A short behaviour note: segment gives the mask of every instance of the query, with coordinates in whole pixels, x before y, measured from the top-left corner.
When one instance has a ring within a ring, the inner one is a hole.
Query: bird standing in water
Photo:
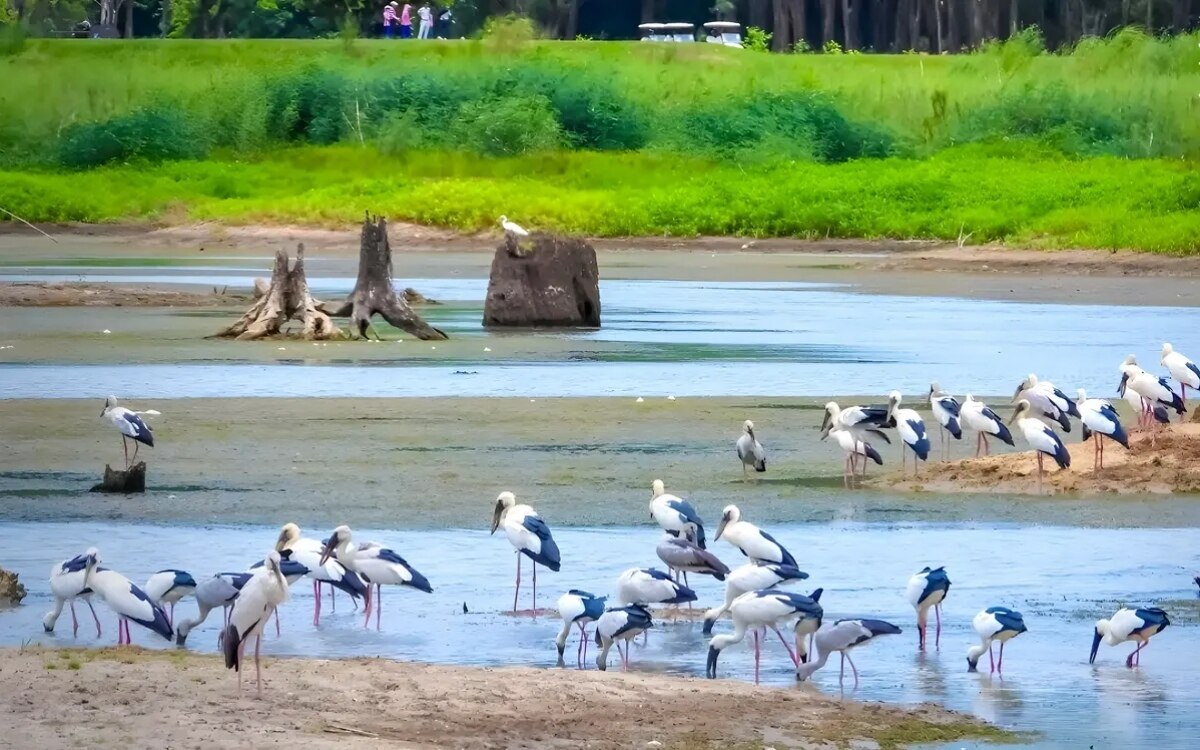
[[[530,614],[537,614],[536,601],[537,566],[542,565],[555,572],[560,570],[561,563],[560,552],[548,527],[531,506],[517,503],[515,496],[512,492],[504,491],[497,498],[490,533],[494,534],[502,525],[508,539],[517,552],[517,570],[512,614],[519,614],[517,607],[520,583],[521,557],[528,556],[533,562],[533,582]]]
[[[941,629],[940,614],[941,605],[950,589],[950,581],[942,566],[932,570],[927,566],[909,578],[906,590],[907,598],[916,611],[920,650],[926,650],[926,641],[927,611],[934,608],[936,619],[935,648],[940,648],[940,633]]]

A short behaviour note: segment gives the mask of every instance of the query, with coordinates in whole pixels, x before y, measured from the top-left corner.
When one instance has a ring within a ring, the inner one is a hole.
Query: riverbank
[[[1130,434],[1129,451],[1105,438],[1104,469],[1094,469],[1093,443],[1065,442],[1071,457],[1071,467],[1060,471],[1049,458],[1045,460],[1044,492],[1051,494],[1067,493],[1078,496],[1111,495],[1156,495],[1200,492],[1200,422],[1166,425],[1153,437],[1148,431]],[[896,473],[870,480],[866,485],[876,488],[915,492],[1037,494],[1037,459],[1033,452],[1027,451],[944,462],[932,460],[921,465],[919,478]],[[1132,416],[1122,418],[1132,422]]]
[[[152,652],[127,648],[86,649],[0,649],[0,701],[11,708],[0,719],[0,731],[18,746],[49,748],[125,744],[135,737],[137,746],[274,747],[450,748],[587,747],[608,750],[649,747],[670,750],[766,746],[813,748],[867,741],[887,750],[914,744],[976,738],[1003,739],[1015,737],[982,722],[928,704],[909,709],[829,698],[811,689],[760,688],[729,680],[712,681],[650,674],[519,668],[468,668],[365,659],[339,661],[265,658],[263,700],[254,700],[253,665],[246,674],[244,696],[237,697],[236,677],[215,657],[176,652]]]

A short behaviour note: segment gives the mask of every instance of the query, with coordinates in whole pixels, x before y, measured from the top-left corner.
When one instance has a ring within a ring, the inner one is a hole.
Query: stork
[[[960,415],[963,426],[977,433],[976,457],[980,456],[981,450],[986,455],[990,455],[990,447],[986,436],[991,435],[1010,446],[1016,445],[1008,428],[997,414],[984,403],[975,399],[972,395],[968,393],[960,411]]]
[[[920,650],[926,650],[926,635],[927,613],[930,608],[934,608],[936,619],[935,647],[940,648],[940,609],[950,587],[950,581],[942,566],[932,570],[927,566],[920,571],[912,575],[907,583],[906,592],[907,599],[916,611]]]
[[[1093,472],[1103,468],[1103,443],[1101,436],[1107,437],[1129,450],[1128,437],[1114,409],[1108,401],[1100,399],[1088,399],[1084,389],[1078,389],[1077,406],[1080,412],[1082,441],[1093,439],[1094,461]]]
[[[756,473],[766,472],[766,451],[756,437],[754,424],[751,420],[747,420],[743,423],[742,434],[736,442],[735,448],[743,469],[743,480],[747,481],[747,466],[752,467]]]
[[[725,577],[725,600],[722,606],[707,610],[704,617],[703,633],[707,635],[711,633],[713,626],[721,616],[727,612],[733,601],[743,594],[751,591],[776,588],[783,585],[788,585],[808,578],[809,574],[791,565],[769,564],[758,564],[750,562],[735,569]]]
[[[131,465],[131,459],[128,452],[128,441],[133,439],[135,448],[132,461],[136,461],[139,444],[145,444],[150,447],[154,447],[154,438],[151,430],[137,413],[127,408],[120,406],[115,396],[109,396],[106,400],[105,405],[101,412],[100,416],[109,423],[121,433],[126,466],[127,470]]]
[[[211,611],[219,607],[226,611],[222,629],[228,624],[228,612],[247,581],[252,577],[253,573],[219,573],[199,583],[193,593],[198,606],[198,614],[196,618],[182,620],[175,629],[176,641],[177,645],[184,646],[189,633],[204,622]]]
[[[1029,401],[1034,414],[1046,420],[1055,422],[1068,434],[1071,430],[1069,416],[1077,416],[1077,410],[1074,403],[1050,381],[1041,381],[1031,372],[1016,388],[1013,399],[1014,404],[1022,400]]]
[[[899,634],[903,631],[897,626],[883,620],[871,619],[843,619],[819,629],[814,638],[816,648],[819,655],[816,660],[812,660],[797,667],[797,680],[804,681],[825,665],[831,653],[835,651],[841,653],[841,667],[839,682],[844,682],[844,666],[848,660],[853,670],[856,689],[859,683],[859,679],[856,667],[849,655],[848,651],[871,642],[876,637],[889,634]]]
[[[918,467],[917,460],[926,461],[931,447],[923,420],[915,410],[900,407],[901,401],[901,394],[897,391],[892,391],[889,395],[889,422],[894,425],[903,442],[914,454],[914,476],[917,475]],[[902,472],[904,467],[904,453],[902,448]]]
[[[666,533],[693,541],[702,549],[706,547],[705,533],[702,521],[691,503],[665,491],[665,486],[661,478],[652,481],[652,491],[649,509],[650,515]]]
[[[769,534],[750,523],[741,520],[741,513],[736,505],[729,505],[724,508],[721,522],[713,540],[719,540],[724,536],[729,543],[737,548],[750,560],[759,564],[774,563],[796,567],[796,561],[788,551]]]
[[[1062,471],[1071,465],[1071,456],[1059,436],[1043,422],[1030,416],[1031,406],[1027,400],[1020,400],[1009,422],[1010,425],[1015,423],[1019,432],[1035,452],[1037,459],[1037,483],[1038,493],[1042,492],[1042,482],[1044,471],[1043,456],[1051,456]]]
[[[622,671],[628,671],[629,660],[628,655],[630,640],[651,628],[653,625],[650,613],[644,606],[634,604],[624,607],[607,609],[596,622],[595,643],[602,648],[597,658],[597,667],[604,672],[607,667],[607,655],[612,645],[616,643],[622,662]],[[626,645],[623,652],[619,641],[625,641]]]
[[[558,599],[557,608],[559,615],[563,622],[563,626],[556,640],[558,656],[557,666],[563,667],[565,646],[571,627],[576,626],[580,632],[580,642],[577,651],[577,665],[582,668],[586,658],[587,640],[587,624],[598,620],[605,611],[606,597],[600,597],[585,591],[572,589]]]
[[[73,630],[73,636],[77,636],[78,626],[74,605],[76,599],[81,598],[87,605],[95,620],[97,638],[102,636],[101,624],[91,602],[92,590],[86,585],[88,559],[99,555],[95,548],[89,548],[86,552],[56,565],[52,567],[49,582],[51,591],[55,601],[54,608],[43,617],[43,625],[45,632],[53,632],[57,619],[61,613],[64,603],[68,603],[71,611]]]
[[[193,593],[197,585],[192,575],[183,570],[165,569],[157,572],[150,576],[144,588],[153,603],[165,609],[168,613],[168,622],[174,626],[174,612],[175,604],[183,598]]]
[[[960,409],[960,403],[948,393],[943,391],[935,380],[931,385],[929,395],[931,410],[940,428],[939,435],[944,457],[948,457],[949,451],[949,442],[945,436],[948,432],[956,440],[961,440],[962,435]]]
[[[336,528],[327,541],[318,562],[324,566],[335,554],[338,561],[348,569],[355,572],[367,585],[364,607],[365,613],[363,627],[368,627],[373,603],[375,606],[377,632],[381,626],[382,596],[382,585],[406,586],[427,593],[432,593],[433,589],[426,578],[393,550],[376,545],[361,548],[353,545],[351,529],[344,524]]]
[[[98,595],[118,616],[118,645],[130,645],[131,641],[128,624],[131,620],[169,640],[173,638],[173,631],[162,608],[152,602],[145,592],[120,573],[99,567],[99,556],[93,548],[86,557],[86,586]]]
[[[1171,624],[1165,611],[1159,608],[1138,608],[1134,609],[1122,607],[1111,618],[1099,620],[1096,625],[1089,659],[1089,663],[1094,663],[1101,641],[1113,647],[1128,641],[1137,642],[1137,646],[1126,659],[1126,666],[1130,668],[1140,664],[1140,653],[1149,643],[1150,639]]]
[[[814,598],[799,594],[772,589],[747,592],[738,597],[729,608],[735,629],[732,634],[715,636],[710,641],[705,675],[711,679],[716,677],[716,668],[721,651],[729,646],[744,640],[747,631],[752,631],[755,657],[755,683],[758,684],[760,675],[761,649],[759,628],[765,633],[766,628],[773,629],[787,650],[794,666],[800,663],[777,628],[779,623],[798,617],[802,619],[815,621],[818,628],[824,611]]]
[[[262,630],[279,605],[288,600],[289,586],[281,567],[281,556],[273,549],[266,558],[264,566],[256,571],[242,588],[233,605],[229,623],[223,631],[221,647],[224,654],[226,668],[233,668],[238,674],[238,687],[240,695],[242,680],[242,667],[246,643],[251,636],[255,637],[256,694],[261,698],[262,688],[260,656]]]
[[[314,600],[314,626],[319,626],[321,607],[321,583],[327,583],[347,593],[353,598],[363,597],[367,590],[358,575],[335,560],[320,561],[325,547],[319,540],[302,537],[299,527],[294,523],[287,523],[282,528],[275,545],[275,551],[279,553],[282,561],[290,560],[304,566],[308,571],[307,576],[313,580]]]
[[[879,465],[883,464],[882,457],[870,443],[855,438],[853,433],[846,429],[838,427],[828,432],[826,436],[832,436],[846,455],[843,470],[843,479],[844,487],[849,488],[857,479],[856,465],[857,461],[861,456],[863,467],[862,473],[865,477],[866,463],[868,459]]]
[[[730,570],[716,555],[700,547],[693,542],[665,534],[656,547],[656,553],[669,569],[682,576],[684,584],[687,585],[687,573],[691,572],[703,575],[710,575],[723,582]]]
[[[555,572],[559,571],[561,563],[560,553],[548,527],[531,506],[517,503],[513,492],[503,491],[497,498],[491,526],[491,535],[502,525],[509,541],[517,552],[517,570],[512,614],[518,614],[517,606],[520,583],[521,555],[528,556],[533,562],[533,582],[530,614],[536,614],[536,573],[538,564],[544,566]]]
[[[1172,378],[1180,384],[1180,396],[1181,404],[1186,406],[1186,390],[1189,386],[1194,390],[1200,390],[1200,366],[1182,354],[1175,351],[1171,343],[1163,343],[1160,360],[1162,365],[1166,367]]]
[[[989,607],[976,615],[973,619],[972,624],[981,641],[981,645],[969,647],[967,654],[968,672],[976,672],[978,661],[984,652],[988,652],[991,665],[991,673],[1002,672],[1004,646],[1007,641],[1027,631],[1022,615],[1018,612],[1004,607]],[[1000,644],[999,665],[992,654],[992,642],[997,640]]]

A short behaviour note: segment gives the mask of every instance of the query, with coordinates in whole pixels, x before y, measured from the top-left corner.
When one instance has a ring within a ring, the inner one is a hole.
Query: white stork
[[[1008,424],[1015,424],[1025,440],[1035,452],[1037,459],[1037,482],[1038,492],[1042,492],[1043,456],[1051,456],[1061,470],[1068,468],[1071,462],[1070,454],[1059,436],[1043,422],[1030,416],[1031,406],[1027,400],[1020,400]]]
[[[587,640],[587,624],[598,620],[605,611],[606,597],[600,597],[585,591],[572,589],[558,599],[557,609],[564,626],[555,640],[558,654],[557,666],[563,667],[566,642],[572,625],[580,630],[580,642],[577,651],[577,664],[581,669],[586,658]]]
[[[175,629],[177,645],[185,645],[189,633],[204,622],[211,611],[219,607],[225,610],[225,620],[222,625],[222,630],[228,623],[228,611],[244,586],[252,578],[253,573],[220,573],[199,583],[193,593],[198,606],[198,614],[196,618],[182,620]]]
[[[1132,390],[1142,397],[1144,406],[1139,426],[1149,426],[1150,420],[1148,414],[1156,404],[1173,410],[1181,416],[1186,412],[1182,397],[1173,391],[1166,378],[1156,376],[1139,367],[1134,356],[1128,354],[1120,367],[1122,377],[1118,387],[1118,393],[1123,396],[1127,390]]]
[[[1115,410],[1108,401],[1100,399],[1088,399],[1084,389],[1078,389],[1077,406],[1080,412],[1080,418],[1082,425],[1082,440],[1094,439],[1094,472],[1103,468],[1103,443],[1101,436],[1107,437],[1129,450],[1128,438]]]
[[[166,569],[155,572],[147,581],[144,590],[150,598],[152,602],[168,611],[168,622],[174,626],[174,609],[177,602],[195,591],[197,584],[192,575],[183,570]]]
[[[169,640],[173,637],[173,631],[162,608],[152,602],[145,592],[120,573],[99,567],[99,558],[94,549],[88,552],[86,564],[86,586],[101,598],[118,616],[118,645],[130,645],[131,641],[128,624],[131,620]]]
[[[282,561],[292,561],[298,563],[308,570],[307,576],[313,580],[314,598],[314,626],[319,626],[321,607],[321,584],[326,583],[344,591],[353,598],[365,596],[366,588],[358,575],[335,560],[320,561],[325,547],[319,540],[302,537],[299,527],[294,523],[289,522],[283,526],[275,545],[275,551],[279,553]],[[258,572],[254,567],[251,572]]]
[[[95,620],[97,639],[102,635],[101,625],[91,602],[92,590],[86,585],[88,559],[99,555],[95,548],[89,548],[86,552],[52,567],[49,582],[51,591],[55,601],[54,608],[43,617],[44,632],[52,632],[65,602],[69,603],[73,626],[73,636],[77,636],[78,626],[74,605],[76,599],[81,598],[88,606]]]
[[[619,605],[636,604],[640,605],[659,604],[679,604],[693,602],[698,598],[695,591],[672,579],[668,574],[653,568],[632,568],[625,571],[618,577],[616,587],[616,600]]]
[[[750,562],[735,569],[725,577],[725,600],[723,605],[706,611],[704,621],[703,632],[706,636],[711,633],[713,626],[722,615],[728,611],[733,601],[743,594],[751,591],[775,588],[782,585],[788,585],[808,578],[809,574],[791,565],[769,564],[757,564]]]
[[[963,426],[977,433],[977,439],[976,458],[980,455],[981,450],[986,455],[990,455],[990,448],[986,436],[991,435],[1010,446],[1015,446],[1014,441],[1009,430],[1000,417],[984,403],[975,399],[969,393],[961,407],[960,414]]]
[[[1022,615],[1018,612],[1004,607],[989,607],[976,615],[973,619],[972,624],[981,641],[981,645],[969,647],[967,654],[968,671],[973,672],[977,670],[978,661],[984,652],[988,652],[991,665],[991,673],[1002,672],[1004,646],[1007,641],[1027,631]],[[999,664],[998,665],[992,652],[992,641],[1000,642]]]
[[[914,476],[917,475],[918,467],[917,460],[926,461],[931,447],[927,434],[924,421],[914,409],[900,408],[901,400],[901,394],[897,391],[892,391],[889,395],[889,404],[888,409],[889,423],[894,425],[902,441],[914,454]],[[904,452],[902,447],[902,472],[904,467]]]
[[[1089,659],[1089,663],[1094,663],[1101,641],[1113,647],[1130,640],[1138,643],[1136,649],[1126,658],[1126,666],[1131,668],[1140,662],[1140,651],[1147,646],[1151,638],[1171,624],[1166,612],[1159,608],[1139,608],[1133,609],[1122,607],[1111,618],[1099,620],[1096,625]]]
[[[747,478],[747,466],[752,467],[756,472],[761,473],[766,471],[766,451],[756,437],[754,424],[751,420],[747,420],[743,423],[742,434],[735,443],[736,452],[742,465],[744,482]]]
[[[244,660],[245,645],[251,636],[255,637],[255,661],[257,694],[261,696],[262,688],[260,656],[262,630],[277,607],[289,598],[289,585],[281,569],[281,557],[277,551],[272,550],[267,556],[264,566],[258,569],[242,588],[233,605],[229,623],[223,631],[221,647],[224,654],[226,667],[234,669],[238,674],[239,695],[241,690],[242,676],[241,666]]]
[[[906,597],[916,611],[920,650],[925,650],[926,642],[927,612],[930,608],[934,608],[936,619],[935,647],[940,648],[940,609],[950,587],[950,581],[942,566],[932,570],[927,566],[911,576],[906,587]]]
[[[847,430],[858,439],[865,442],[875,438],[879,438],[890,444],[890,438],[879,428],[891,426],[889,410],[885,407],[865,406],[854,405],[843,409],[835,402],[828,402],[825,406],[822,424],[820,430],[823,438],[831,431],[839,428]]]
[[[607,667],[607,654],[615,641],[622,660],[622,671],[628,671],[628,661],[629,641],[653,626],[650,612],[643,606],[635,604],[623,607],[608,609],[597,619],[595,639],[597,645],[602,648],[597,658],[597,667],[604,672]],[[621,649],[620,641],[626,641],[625,651]]]
[[[895,625],[878,619],[843,619],[821,628],[815,635],[814,640],[819,657],[797,667],[797,680],[804,681],[825,665],[831,653],[835,651],[841,654],[841,669],[839,682],[844,681],[844,667],[846,662],[850,661],[857,688],[859,680],[856,667],[849,655],[848,651],[870,642],[878,636],[890,634],[901,634],[901,629]]]
[[[518,614],[517,606],[520,583],[521,555],[528,556],[533,562],[533,586],[530,612],[536,615],[536,573],[538,565],[542,565],[555,572],[560,570],[561,562],[560,553],[549,528],[531,506],[517,503],[513,492],[503,491],[497,498],[490,533],[494,534],[500,526],[504,527],[505,534],[517,553],[517,570],[514,594],[513,615]]]
[[[706,667],[706,676],[711,679],[716,677],[717,661],[722,650],[745,639],[746,631],[752,631],[755,657],[755,684],[759,682],[761,657],[760,630],[772,629],[786,649],[795,666],[799,664],[797,657],[778,630],[779,624],[797,617],[815,622],[818,628],[824,611],[814,598],[800,594],[772,589],[747,592],[738,597],[729,608],[735,629],[732,634],[715,636],[710,641]]]
[[[739,549],[751,561],[759,564],[774,563],[796,567],[796,562],[793,556],[778,542],[771,535],[752,524],[741,520],[741,513],[736,505],[729,505],[724,508],[721,522],[713,540],[719,540],[724,536],[727,542]]]
[[[867,460],[873,461],[878,465],[882,465],[883,461],[881,456],[871,443],[855,438],[854,434],[846,429],[838,427],[828,431],[827,436],[833,437],[845,455],[843,471],[843,478],[844,486],[848,488],[856,481],[857,475],[856,466],[858,459],[862,459],[862,473],[865,477]]]
[[[426,578],[393,550],[376,545],[360,548],[353,544],[351,529],[344,524],[336,528],[327,541],[319,559],[321,565],[327,564],[331,557],[336,556],[338,562],[357,574],[367,585],[364,607],[365,613],[363,627],[368,627],[373,603],[375,606],[377,631],[381,626],[381,612],[382,608],[381,591],[383,585],[407,586],[426,593],[432,593],[433,589]]]
[[[666,533],[656,547],[656,554],[672,572],[676,573],[677,579],[681,576],[684,584],[688,585],[687,572],[713,576],[716,580],[723,581],[730,570],[715,554],[700,547],[693,542]]]
[[[1163,343],[1162,348],[1160,362],[1166,367],[1172,378],[1180,384],[1180,394],[1181,402],[1186,406],[1186,390],[1189,386],[1194,390],[1200,390],[1200,367],[1186,356],[1176,351],[1170,343]]]
[[[705,533],[702,521],[695,509],[689,502],[665,491],[665,486],[661,478],[652,481],[652,491],[649,509],[650,515],[666,533],[693,541],[702,548],[706,547]]]
[[[948,432],[956,440],[962,440],[961,418],[960,414],[961,408],[959,403],[955,398],[941,389],[936,381],[931,384],[929,395],[929,401],[933,415],[940,428],[939,431],[944,457],[949,457],[949,442],[945,436]]]
[[[1059,389],[1049,381],[1041,381],[1031,372],[1016,388],[1013,399],[1014,404],[1022,400],[1029,401],[1034,414],[1046,420],[1055,422],[1068,434],[1071,430],[1069,416],[1078,416],[1075,404]]]
[[[130,468],[131,460],[136,461],[139,444],[145,444],[150,447],[154,447],[154,438],[151,430],[137,413],[127,408],[120,406],[115,396],[111,396],[106,399],[105,405],[101,413],[101,417],[121,433],[126,467]],[[134,455],[131,459],[128,453],[128,440],[133,440],[135,447]]]

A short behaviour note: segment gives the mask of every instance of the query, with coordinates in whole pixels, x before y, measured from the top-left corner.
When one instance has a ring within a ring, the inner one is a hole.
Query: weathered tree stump
[[[386,220],[380,217],[373,221],[369,213],[364,218],[361,235],[358,274],[355,286],[345,303],[330,314],[336,317],[350,317],[360,337],[365,338],[373,315],[378,314],[391,324],[423,340],[442,340],[447,338],[445,333],[425,322],[394,289],[392,274],[393,270],[392,255],[387,234]]]
[[[0,607],[19,605],[27,593],[26,589],[18,580],[19,574],[0,568]]]
[[[302,325],[300,335],[307,340],[325,340],[341,336],[341,331],[331,320],[322,303],[311,296],[306,278],[304,264],[304,247],[302,243],[297,246],[295,263],[290,268],[287,252],[277,251],[270,281],[264,284],[261,279],[254,282],[255,301],[241,319],[217,333],[216,337],[233,337],[239,340],[254,340],[279,334],[287,320],[298,319]]]
[[[554,327],[599,327],[601,323],[598,266],[594,249],[582,240],[536,233],[526,239],[507,233],[504,243],[496,249],[491,268],[483,320],[484,326],[511,327],[549,326]]]
[[[106,464],[104,475],[102,482],[93,486],[90,491],[97,492],[125,494],[140,493],[145,493],[145,480],[147,465],[144,461],[141,461],[125,470],[115,470]]]

